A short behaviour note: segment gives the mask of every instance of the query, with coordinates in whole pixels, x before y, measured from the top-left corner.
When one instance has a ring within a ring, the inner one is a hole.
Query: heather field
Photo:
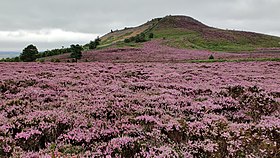
[[[280,62],[260,62],[188,63],[117,63],[97,63],[0,63],[0,157],[51,157],[132,157],[160,157],[164,158],[173,157],[249,157],[280,157]]]
[[[117,63],[128,63],[135,62],[139,63],[144,62],[185,62],[191,60],[208,60],[211,54],[215,59],[222,60],[232,60],[253,59],[251,58],[258,59],[264,58],[273,59],[280,59],[280,49],[276,48],[271,50],[269,49],[260,49],[250,52],[246,51],[242,52],[230,52],[232,53],[224,52],[218,52],[206,50],[182,49],[177,48],[168,46],[165,45],[166,40],[152,40],[154,41],[149,41],[142,44],[138,47],[109,48],[98,50],[92,50],[83,52],[83,56],[81,60],[82,61],[114,62]],[[58,59],[65,62],[71,60],[70,54],[64,54],[60,55],[43,58],[47,61],[51,61],[53,59]]]

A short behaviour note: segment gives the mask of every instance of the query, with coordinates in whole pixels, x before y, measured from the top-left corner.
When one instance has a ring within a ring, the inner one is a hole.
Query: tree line
[[[47,57],[63,54],[67,53],[71,53],[70,56],[73,60],[74,61],[76,61],[82,58],[82,52],[84,49],[85,48],[81,45],[77,44],[72,44],[69,48],[65,48],[49,50],[43,52],[39,52],[36,46],[32,44],[29,45],[23,49],[22,53],[17,57],[11,58],[0,59],[0,62],[33,62],[42,58]],[[100,41],[101,41],[99,37],[97,37],[94,41],[90,41],[88,44],[84,45],[90,49],[96,49],[99,44],[100,46]]]
[[[17,57],[0,59],[0,62],[33,62],[37,60],[38,61],[44,61],[44,58],[47,57],[63,54],[70,53],[70,58],[72,58],[72,61],[78,62],[77,61],[82,58],[82,51],[87,50],[91,50],[96,49],[100,44],[101,40],[98,36],[94,41],[91,41],[87,44],[83,46],[78,44],[73,44],[68,48],[66,48],[62,47],[61,49],[57,49],[47,50],[43,52],[39,52],[36,46],[32,44],[28,45],[27,47],[23,49],[22,53],[18,56]],[[147,36],[144,32],[135,36],[126,39],[125,38],[124,43],[136,42],[135,43],[145,42],[150,39],[154,38],[154,34],[150,32]]]

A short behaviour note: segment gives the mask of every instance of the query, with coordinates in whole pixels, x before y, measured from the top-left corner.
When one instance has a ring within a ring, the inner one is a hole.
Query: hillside
[[[116,42],[120,42],[124,41],[124,39],[132,37],[142,33],[145,32],[150,29],[154,26],[158,24],[159,19],[155,19],[151,21],[149,21],[146,23],[137,27],[127,28],[125,28],[122,30],[111,31],[111,32],[101,37],[101,44],[104,48],[104,46],[108,46],[114,44],[118,43]]]
[[[107,34],[101,38],[101,48],[111,46],[115,46],[119,47],[126,46],[136,46],[140,45],[132,42],[128,43],[123,43],[124,39],[129,38],[136,35],[141,33],[145,33],[147,38],[148,33],[153,33],[155,39],[163,39],[163,43],[169,46],[178,48],[206,50],[219,51],[236,52],[243,51],[251,51],[263,48],[280,48],[280,38],[278,37],[261,34],[257,33],[240,31],[228,30],[224,30],[216,28],[210,27],[190,17],[184,16],[167,16],[163,18],[157,18],[150,21],[140,26],[132,28],[128,28],[121,30],[115,31]]]
[[[18,56],[20,53],[19,52],[7,51],[0,51],[0,59],[5,58],[10,58]]]

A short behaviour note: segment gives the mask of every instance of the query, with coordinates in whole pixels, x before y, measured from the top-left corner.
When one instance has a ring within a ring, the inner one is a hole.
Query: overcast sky
[[[221,28],[228,29],[246,30],[280,36],[280,0],[102,0],[98,1],[90,0],[0,0],[0,51],[20,51],[26,46],[31,43],[37,46],[40,51],[53,48],[59,48],[62,46],[68,46],[73,43],[83,44],[96,38],[97,35],[101,36],[113,29],[121,29],[125,27],[136,26],[156,17],[162,17],[168,15],[188,15],[208,25]]]

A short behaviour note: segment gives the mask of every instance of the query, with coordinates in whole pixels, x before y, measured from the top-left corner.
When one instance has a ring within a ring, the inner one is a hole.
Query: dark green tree
[[[82,50],[83,50],[82,46],[81,46],[77,44],[78,45],[71,45],[71,53],[70,57],[75,59],[77,61],[79,59],[81,59],[82,55]]]
[[[30,45],[23,49],[22,54],[21,52],[20,57],[21,61],[27,62],[31,62],[35,61],[38,53],[39,53],[37,47],[31,44],[32,45]]]
[[[96,49],[99,44],[100,46],[100,41],[101,41],[99,37],[97,37],[94,41],[90,41],[89,45],[89,49]]]
[[[100,40],[99,35],[95,40],[95,42],[97,46],[100,45],[101,39]]]
[[[129,38],[130,42],[136,41],[135,40],[135,36],[133,36]]]
[[[95,49],[96,47],[96,45],[94,41],[90,41],[89,45],[89,49]]]
[[[145,36],[144,32],[143,34],[142,32],[141,34],[136,36],[135,39],[136,44],[137,43],[141,42],[145,42],[146,41]]]

